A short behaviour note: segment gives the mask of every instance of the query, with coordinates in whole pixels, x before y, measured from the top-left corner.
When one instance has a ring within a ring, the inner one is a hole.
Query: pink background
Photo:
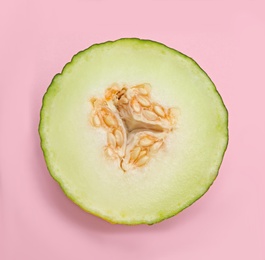
[[[265,92],[265,50],[265,1],[171,1],[167,0],[131,1],[75,0],[77,1],[1,1],[0,11],[1,45],[0,52],[1,61],[0,94],[0,260],[95,259],[133,260],[138,259],[167,260],[218,260],[222,259],[265,260],[265,164],[265,108],[264,104]],[[42,97],[52,78],[75,53],[95,43],[117,39],[122,37],[138,37],[156,40],[181,51],[194,58],[211,77],[223,97],[229,111],[230,143],[218,178],[208,193],[192,206],[175,217],[153,226],[130,226],[112,225],[83,211],[69,200],[65,196],[57,184],[48,173],[40,147],[37,129]]]

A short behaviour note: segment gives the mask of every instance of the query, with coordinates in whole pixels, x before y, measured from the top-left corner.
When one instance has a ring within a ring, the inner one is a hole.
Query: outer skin
[[[45,97],[49,95],[49,91],[52,87],[54,79],[59,75],[62,75],[67,66],[71,65],[74,61],[76,57],[82,55],[82,53],[92,49],[92,48],[96,48],[102,44],[111,44],[118,41],[128,41],[149,44],[153,47],[156,45],[159,46],[163,46],[168,49],[169,49],[173,52],[177,52],[180,55],[187,59],[191,60],[194,64],[196,66],[204,73],[205,73],[210,80],[215,90],[221,101],[226,112],[226,124],[228,128],[228,111],[219,93],[216,88],[215,84],[213,82],[204,70],[191,58],[184,54],[161,43],[153,41],[136,38],[122,38],[115,41],[110,41],[98,44],[95,44],[86,49],[79,52],[72,57],[71,61],[66,64],[63,68],[61,73],[56,74],[52,80],[43,98],[42,103],[42,107],[40,113],[40,119],[39,126],[38,130],[41,142],[41,146],[44,156],[48,170],[53,179],[59,184],[66,196],[81,208],[86,211],[107,221],[113,224],[119,224],[132,225],[145,224],[152,225],[160,222],[164,220],[172,217],[176,215],[182,211],[186,208],[190,206],[205,194],[209,189],[215,180],[218,175],[217,173],[215,178],[211,184],[206,191],[202,195],[198,197],[190,204],[183,207],[179,209],[175,212],[163,218],[160,218],[150,222],[146,221],[125,221],[116,223],[111,219],[100,215],[95,212],[89,211],[78,204],[74,197],[69,194],[67,190],[62,184],[59,179],[56,179],[51,170],[50,163],[47,159],[46,155],[47,151],[45,149],[43,145],[42,128],[42,111],[44,107],[48,105],[45,101]],[[229,137],[227,133],[227,141],[226,146],[220,159],[220,163],[218,168],[218,172],[222,163],[228,144]]]

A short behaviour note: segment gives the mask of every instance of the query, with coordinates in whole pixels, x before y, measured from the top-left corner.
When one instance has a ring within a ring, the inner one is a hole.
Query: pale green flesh
[[[181,54],[158,43],[136,39],[122,39],[118,41],[96,45],[76,55],[71,62],[67,64],[62,73],[57,75],[53,80],[44,98],[39,129],[46,161],[51,174],[60,184],[67,195],[82,208],[111,222],[124,224],[155,223],[176,214],[191,204],[206,192],[216,177],[228,142],[227,112],[221,99],[212,82],[193,60]],[[130,86],[146,82],[151,84],[153,99],[169,107],[180,107],[181,113],[177,126],[177,130],[168,136],[165,152],[163,151],[144,168],[124,174],[114,163],[107,161],[103,154],[103,147],[106,143],[106,136],[103,130],[93,128],[89,122],[89,114],[92,108],[88,100],[93,96],[102,97],[106,88],[115,82],[124,83]]]

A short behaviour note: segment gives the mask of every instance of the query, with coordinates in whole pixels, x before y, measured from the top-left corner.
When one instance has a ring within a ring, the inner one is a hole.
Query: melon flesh
[[[223,102],[213,83],[204,71],[190,58],[159,43],[146,40],[132,39],[121,39],[119,40],[95,45],[79,53],[66,65],[61,73],[55,76],[44,97],[40,120],[39,131],[41,139],[41,144],[49,172],[55,180],[59,183],[66,195],[83,209],[112,223],[129,224],[152,224],[175,215],[190,205],[204,194],[210,187],[217,175],[228,143],[228,114]],[[92,97],[99,97],[103,95],[106,89],[114,83],[132,86],[144,83],[149,83],[152,88],[152,97],[161,104],[171,107],[178,107],[181,111],[176,125],[176,129],[167,135],[164,148],[144,167],[136,168],[131,171],[124,173],[117,163],[105,159],[103,148],[106,143],[107,136],[103,129],[96,129],[88,122],[92,107],[89,101]]]

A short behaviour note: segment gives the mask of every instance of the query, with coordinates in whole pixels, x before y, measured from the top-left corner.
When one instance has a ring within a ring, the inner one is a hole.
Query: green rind
[[[154,41],[136,38],[122,38],[115,41],[109,41],[102,43],[93,45],[88,48],[81,51],[76,54],[72,57],[71,61],[66,64],[63,68],[61,73],[56,74],[53,78],[42,100],[42,106],[40,112],[40,120],[38,130],[41,142],[41,146],[44,156],[48,170],[53,179],[57,182],[67,197],[85,211],[89,213],[102,218],[110,223],[115,224],[135,225],[142,224],[152,225],[160,222],[164,220],[172,217],[176,215],[185,209],[190,206],[203,196],[210,188],[218,175],[225,153],[227,149],[229,140],[228,121],[228,111],[224,103],[222,98],[217,90],[215,85],[211,79],[205,71],[199,66],[197,62],[190,57],[184,54],[161,43]],[[225,111],[225,120],[227,128],[227,142],[220,159],[220,163],[215,177],[204,193],[199,196],[195,199],[188,203],[171,214],[167,215],[162,218],[158,218],[150,222],[146,221],[134,221],[136,220],[128,221],[124,220],[117,222],[113,222],[113,220],[97,212],[92,211],[85,208],[81,205],[78,202],[70,193],[64,185],[62,180],[53,174],[50,166],[51,162],[49,162],[46,149],[43,140],[42,135],[43,113],[44,108],[48,105],[47,102],[47,97],[52,95],[52,87],[55,79],[61,75],[63,75],[65,70],[80,56],[85,52],[89,51],[102,45],[112,44],[119,41],[128,41],[132,42],[133,41],[137,42],[142,43],[164,47],[170,50],[174,53],[177,53],[187,59],[193,62],[208,78],[211,81],[214,92],[215,91],[221,102]]]

